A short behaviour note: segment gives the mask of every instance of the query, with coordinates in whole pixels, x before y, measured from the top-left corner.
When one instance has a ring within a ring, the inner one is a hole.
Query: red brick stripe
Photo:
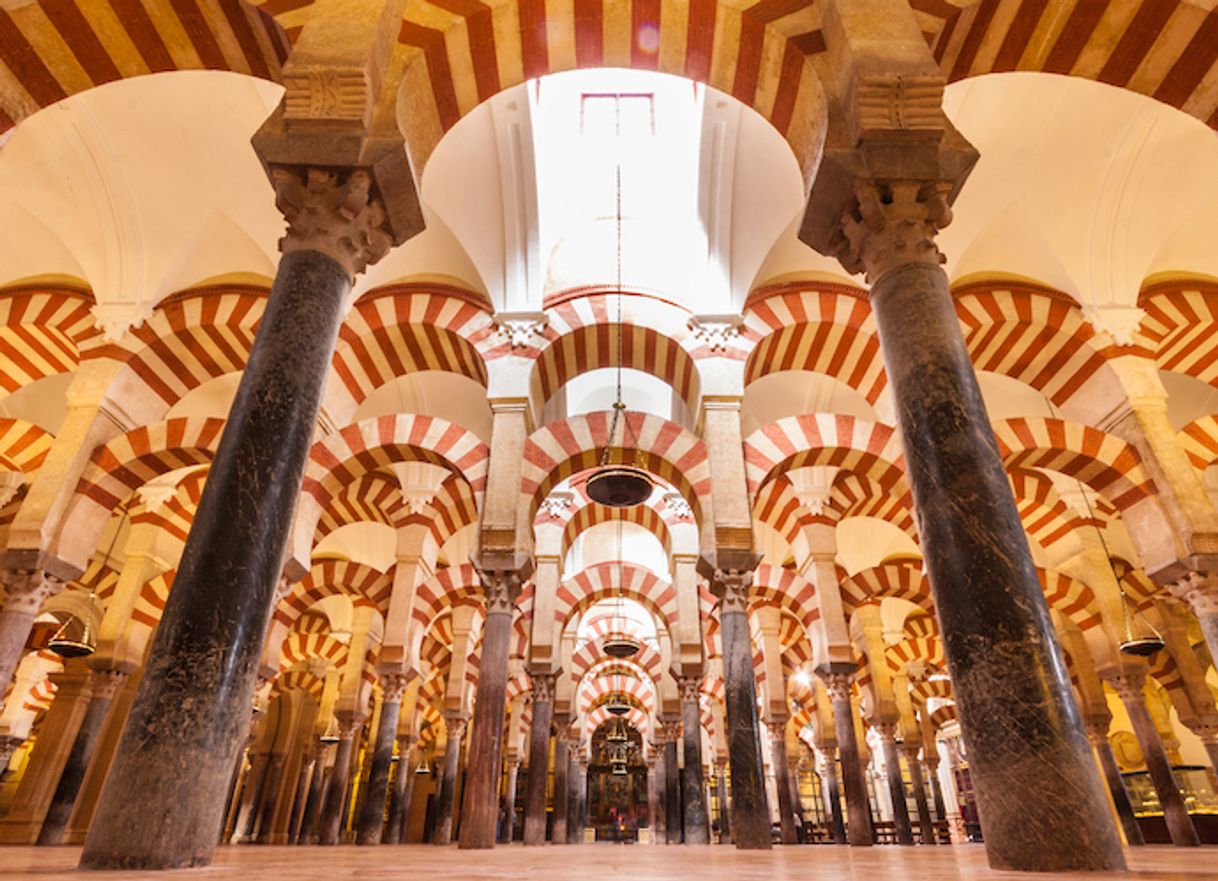
[[[715,0],[690,0],[688,14],[685,74],[688,78],[701,82],[707,82],[710,77],[717,6]]]
[[[1218,10],[1214,10],[1207,16],[1182,54],[1154,94],[1155,98],[1176,107],[1182,106],[1197,88],[1206,74],[1218,59]]]
[[[67,97],[67,93],[55,78],[12,19],[6,10],[0,9],[0,58],[39,106],[46,106]]]
[[[451,73],[443,32],[421,26],[408,21],[403,21],[399,34],[399,42],[423,49],[428,68],[429,77],[442,127],[447,131],[461,118],[453,86]]]
[[[967,77],[978,52],[983,39],[997,9],[999,0],[981,0],[977,7],[977,11],[964,40],[948,80],[954,81]]]
[[[98,85],[122,78],[121,74],[89,23],[73,0],[42,0],[41,7],[94,84]]]
[[[1066,23],[1049,53],[1043,68],[1045,72],[1063,74],[1068,74],[1073,67],[1109,5],[1110,0],[1078,0]]]
[[[993,72],[1001,72],[1015,70],[1048,4],[1048,0],[1023,0],[1002,42],[992,67]]]
[[[238,0],[218,0],[219,5],[229,24],[245,58],[250,74],[265,79],[271,79],[271,73],[246,13],[247,7]]]
[[[1117,85],[1125,85],[1142,62],[1177,6],[1176,0],[1143,0],[1142,4],[1098,76],[1098,81]]]
[[[228,65],[217,42],[195,0],[170,0],[170,3],[206,69],[229,69]]]

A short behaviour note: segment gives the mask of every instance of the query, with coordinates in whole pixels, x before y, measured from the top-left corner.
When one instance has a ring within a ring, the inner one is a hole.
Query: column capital
[[[530,698],[533,703],[542,702],[553,702],[557,677],[557,673],[552,671],[530,670],[528,673],[532,687]]]
[[[680,695],[680,699],[682,703],[693,702],[698,702],[700,698],[703,681],[703,677],[699,676],[691,677],[676,677],[676,681]]]
[[[873,283],[887,272],[899,266],[916,263],[938,266],[946,261],[935,243],[935,235],[950,223],[952,215],[947,201],[954,185],[946,181],[893,180],[887,181],[860,179],[854,182],[852,197],[843,211],[840,228],[832,243],[837,259],[852,273],[865,272],[867,281]]]
[[[712,593],[720,599],[720,612],[738,612],[747,613],[748,601],[756,567],[760,561],[760,554],[731,554],[738,559],[729,560],[723,559],[713,562],[707,555],[699,559],[699,573],[708,579]]]
[[[786,727],[789,719],[780,717],[772,717],[764,722],[772,742],[781,743],[785,743]]]
[[[95,669],[91,671],[90,684],[91,692],[94,699],[112,700],[129,678],[129,673],[115,669],[109,669],[101,670]]]
[[[474,564],[479,576],[484,598],[486,615],[504,614],[511,615],[515,608],[515,602],[528,578],[532,574],[533,564],[532,558],[528,558],[518,569],[484,569],[475,560]]]
[[[1101,674],[1103,679],[1115,690],[1123,703],[1142,703],[1144,699],[1144,688],[1147,676],[1146,671],[1124,667],[1118,672],[1108,672]]]
[[[1188,604],[1197,617],[1208,615],[1218,615],[1218,573],[1191,571],[1184,576],[1166,586],[1172,595]]]
[[[883,742],[896,742],[896,738],[898,727],[898,723],[893,720],[874,721],[873,727]]]
[[[382,689],[382,701],[390,703],[400,703],[411,678],[408,674],[401,672],[380,672],[379,677]]]
[[[1203,744],[1218,744],[1218,718],[1210,717],[1184,722],[1185,726],[1202,741]]]
[[[443,715],[445,722],[448,736],[450,740],[462,737],[468,723],[468,714],[462,711],[446,711]]]
[[[361,728],[365,721],[366,716],[362,714],[345,712],[335,713],[338,724],[339,735],[342,740],[350,740]]]
[[[665,745],[668,743],[679,741],[681,730],[680,722],[676,720],[659,720],[655,731],[654,742],[658,745]]]
[[[388,224],[383,202],[374,192],[372,176],[364,169],[351,169],[340,172],[329,169],[272,166],[270,175],[276,194],[276,206],[288,222],[287,234],[279,241],[280,249],[285,254],[295,251],[312,250],[324,253],[342,265],[352,279],[387,254],[394,242]]]
[[[836,703],[840,700],[850,700],[850,693],[853,674],[842,670],[821,669],[816,671],[824,684],[832,702]]]
[[[1106,716],[1089,715],[1084,717],[1084,727],[1089,741],[1094,744],[1098,744],[1107,741],[1108,733],[1111,722],[1111,716]]]
[[[11,569],[5,571],[3,578],[5,589],[4,609],[37,614],[46,599],[62,590],[64,582],[43,570],[35,569]]]
[[[900,751],[910,763],[917,761],[918,755],[922,748],[922,744],[916,741],[903,741],[898,745]]]

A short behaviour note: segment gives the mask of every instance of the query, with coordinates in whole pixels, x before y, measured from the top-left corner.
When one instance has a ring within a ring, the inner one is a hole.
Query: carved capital
[[[674,720],[664,721],[662,720],[657,727],[656,732],[656,742],[659,744],[665,744],[675,742],[679,740],[681,735],[681,725],[679,721]]]
[[[879,721],[873,725],[881,740],[885,742],[895,742],[898,726],[896,721]]]
[[[366,717],[360,713],[354,715],[345,713],[336,716],[338,723],[339,735],[342,740],[350,740],[362,727]]]
[[[448,737],[450,741],[458,740],[463,737],[468,721],[468,716],[461,712],[452,713],[446,712],[444,716]]]
[[[699,703],[703,682],[702,677],[683,677],[676,679],[680,695],[680,699],[682,703]]]
[[[711,579],[710,587],[713,594],[720,599],[720,613],[736,612],[747,613],[749,596],[754,576],[754,570],[727,570],[716,568]]]
[[[4,575],[5,592],[3,609],[32,615],[36,615],[49,597],[60,592],[63,587],[63,582],[43,570],[8,570]]]
[[[1168,589],[1174,596],[1188,604],[1197,617],[1218,615],[1218,577],[1213,573],[1195,571],[1168,585]]]
[[[1218,744],[1218,719],[1211,717],[1184,722],[1185,726],[1202,741],[1203,744]]]
[[[382,702],[387,703],[400,703],[410,679],[408,674],[400,672],[382,672],[379,676],[382,689]]]
[[[851,686],[852,676],[848,673],[837,671],[818,671],[818,674],[824,683],[832,703],[836,704],[841,701],[849,701],[851,696]]]
[[[897,181],[887,182],[855,180],[852,198],[843,212],[840,227],[830,243],[835,255],[849,273],[865,272],[868,283],[873,283],[889,270],[908,264],[923,263],[938,266],[946,260],[935,244],[935,235],[950,223],[952,216],[947,199],[953,185],[946,182]]]
[[[531,698],[534,703],[541,702],[553,702],[557,675],[552,672],[530,671],[529,675],[532,685]]]
[[[1142,704],[1144,700],[1144,689],[1146,678],[1146,673],[1141,671],[1125,671],[1120,673],[1106,675],[1105,680],[1117,693],[1123,703],[1127,705],[1132,704]]]
[[[1084,718],[1084,725],[1087,737],[1091,743],[1098,745],[1107,741],[1111,721],[1111,717],[1088,716]]]
[[[501,614],[511,615],[514,611],[516,600],[520,593],[525,579],[519,570],[485,570],[478,568],[484,598],[486,615]]]
[[[544,341],[544,334],[549,322],[549,314],[544,312],[505,312],[494,315],[494,323],[500,337],[512,350],[529,348]]]
[[[297,169],[273,167],[271,175],[276,195],[276,206],[288,221],[287,233],[279,242],[282,253],[304,250],[315,250],[326,254],[341,264],[352,278],[386,255],[393,243],[382,202],[374,192],[371,175],[366,170],[356,169],[343,176],[334,172],[317,168]]]
[[[128,673],[117,670],[112,669],[108,670],[92,670],[90,678],[90,684],[92,699],[111,701],[128,679]]]
[[[740,336],[743,324],[742,316],[734,314],[728,315],[700,315],[691,316],[687,325],[694,338],[702,345],[714,353],[726,352],[733,348],[736,340]]]
[[[765,723],[771,743],[775,745],[783,744],[785,742],[787,719],[777,718],[772,718]]]

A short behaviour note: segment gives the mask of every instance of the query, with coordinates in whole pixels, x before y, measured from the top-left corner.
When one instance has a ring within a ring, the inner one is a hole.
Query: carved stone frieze
[[[291,66],[283,74],[284,98],[284,120],[288,127],[302,121],[323,122],[336,126],[355,126],[362,129],[369,124],[372,105],[368,72],[362,68],[305,67]]]

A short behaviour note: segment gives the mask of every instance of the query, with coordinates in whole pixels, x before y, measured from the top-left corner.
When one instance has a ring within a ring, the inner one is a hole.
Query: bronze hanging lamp
[[[617,592],[614,607],[614,611],[610,619],[610,630],[602,642],[602,648],[606,655],[619,660],[631,657],[639,651],[640,645],[639,640],[627,632],[623,610],[623,590],[622,585],[624,560],[623,555],[623,521],[619,515],[617,523]],[[619,627],[619,614],[621,622]]]
[[[623,331],[622,320],[622,211],[621,163],[619,158],[616,168],[616,288],[615,364],[616,372],[616,392],[609,431],[597,470],[586,480],[586,491],[592,500],[612,508],[629,508],[643,503],[650,497],[655,484],[648,473],[637,465],[638,439],[625,416],[626,407],[622,392]],[[630,447],[634,452],[631,463],[610,463],[610,456],[619,421],[623,426],[623,448]],[[620,134],[620,108],[616,125]]]
[[[126,522],[129,511],[129,504],[124,502],[120,521],[113,534],[95,578],[91,581],[89,594],[84,615],[80,617],[73,615],[58,628],[48,642],[48,649],[62,658],[69,659],[91,656],[96,650],[96,635],[93,630],[92,620],[97,600],[97,586],[107,568],[118,537]]]

